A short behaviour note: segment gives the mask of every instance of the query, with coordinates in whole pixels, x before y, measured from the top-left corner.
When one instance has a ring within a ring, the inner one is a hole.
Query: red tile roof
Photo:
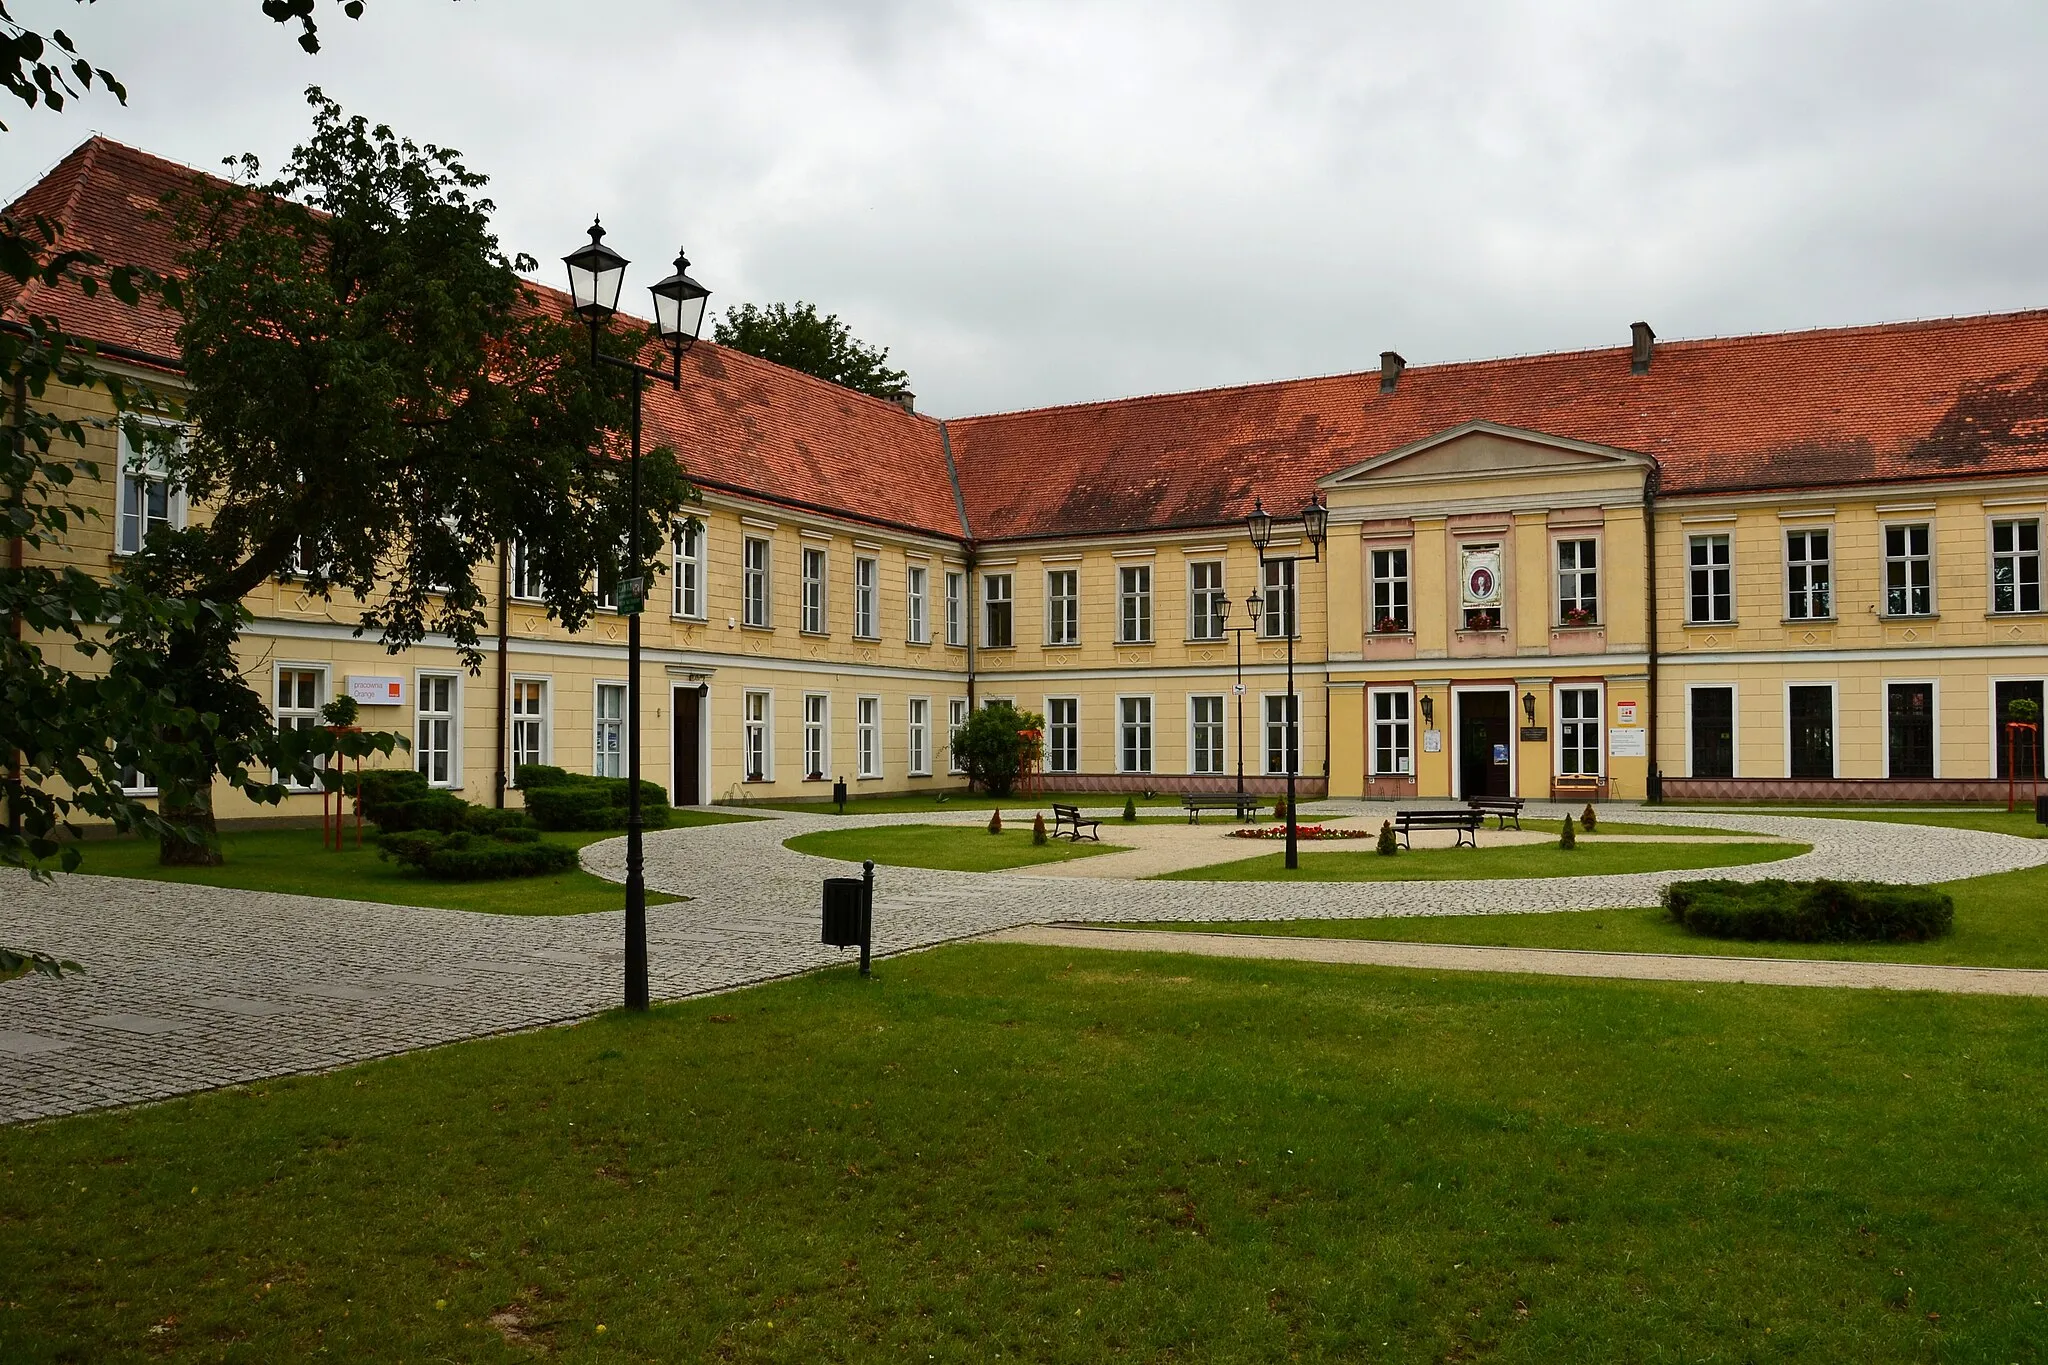
[[[988,416],[948,424],[974,532],[985,539],[1237,523],[1259,495],[1277,516],[1294,513],[1328,474],[1478,419],[1656,456],[1667,495],[2048,472],[2048,310],[1950,320],[1658,344],[1649,374],[1632,375],[1628,347],[1406,369],[1392,394],[1380,393],[1378,371]]]
[[[670,442],[707,487],[941,536],[961,535],[945,453],[949,433],[973,537],[981,540],[1236,524],[1260,495],[1277,515],[1295,511],[1325,475],[1477,419],[1657,456],[1667,495],[2048,472],[2048,310],[1972,318],[1659,344],[1648,375],[1631,374],[1627,347],[1406,369],[1393,395],[1380,393],[1377,371],[994,415],[939,424],[886,403],[705,342],[691,352],[684,392],[649,388],[649,442]],[[171,269],[173,248],[157,202],[198,173],[97,136],[80,146],[8,211],[44,213],[66,226],[66,240],[111,259]],[[0,291],[0,320],[55,311],[74,332],[175,365],[174,315],[32,286],[15,297]]]

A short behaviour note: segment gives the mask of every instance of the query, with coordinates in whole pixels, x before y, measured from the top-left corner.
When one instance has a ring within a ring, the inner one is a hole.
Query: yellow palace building
[[[622,617],[568,634],[533,601],[516,544],[483,574],[497,626],[478,675],[432,640],[395,656],[355,632],[355,608],[280,579],[251,594],[243,664],[285,724],[304,723],[341,690],[364,702],[364,725],[406,733],[428,778],[479,802],[518,801],[510,775],[524,761],[618,774],[630,745],[678,802],[823,796],[836,777],[863,794],[957,788],[947,738],[972,707],[997,697],[1045,714],[1047,786],[1076,791],[1277,789],[1294,748],[1305,792],[1408,800],[1482,795],[1718,799],[1982,799],[2006,794],[2008,705],[2042,698],[2048,667],[2041,545],[2048,506],[2048,310],[1918,323],[1669,343],[1638,322],[1625,346],[1414,368],[1390,350],[1359,373],[942,421],[702,342],[686,356],[683,391],[649,394],[649,442],[673,445],[704,494],[700,526],[679,528],[643,623],[645,718],[631,733]],[[8,211],[45,214],[109,261],[168,262],[166,227],[149,212],[192,171],[97,137],[82,145]],[[0,298],[0,324],[53,312],[116,366],[175,389],[174,317],[33,287]],[[158,523],[207,513],[111,443],[92,453],[120,474],[97,487],[101,514],[67,550],[103,573]],[[1256,503],[1279,519],[1262,561],[1246,530]],[[1327,538],[1311,546],[1297,516],[1314,499],[1328,506]],[[1290,724],[1286,674],[1291,639],[1298,713]],[[220,815],[257,813],[223,787]]]

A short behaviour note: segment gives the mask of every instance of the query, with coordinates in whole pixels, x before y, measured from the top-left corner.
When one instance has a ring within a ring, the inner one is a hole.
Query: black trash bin
[[[824,880],[822,941],[825,945],[839,948],[858,947],[862,940],[862,913],[864,902],[864,883],[861,878],[835,877]]]

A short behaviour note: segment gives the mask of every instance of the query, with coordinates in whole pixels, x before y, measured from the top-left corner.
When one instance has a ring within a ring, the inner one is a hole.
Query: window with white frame
[[[800,628],[804,633],[823,634],[827,631],[826,618],[826,551],[820,546],[804,545],[801,551],[801,605]]]
[[[1070,646],[1079,642],[1078,602],[1078,571],[1074,569],[1056,569],[1046,572],[1047,609],[1047,644],[1059,646]]]
[[[1224,563],[1219,560],[1191,562],[1188,567],[1189,579],[1189,637],[1198,640],[1220,640],[1224,636],[1228,605],[1224,581]]]
[[[1999,613],[2036,612],[2042,610],[2041,525],[2040,519],[1994,520],[1991,525],[1992,547],[1992,610]]]
[[[770,759],[772,754],[771,711],[771,692],[764,690],[750,690],[743,693],[743,761],[744,781],[763,782],[771,780]]]
[[[1565,625],[1587,625],[1598,621],[1599,611],[1597,558],[1597,542],[1593,539],[1562,539],[1556,542],[1557,567],[1558,623]]]
[[[823,780],[829,761],[829,696],[813,693],[804,696],[804,736],[805,776],[811,780]]]
[[[120,462],[117,493],[119,513],[118,550],[125,555],[140,552],[150,532],[162,526],[177,529],[183,526],[183,499],[177,487],[171,483],[168,471],[169,453],[166,448],[152,444],[145,449],[135,448],[126,429],[119,436]]]
[[[1411,696],[1407,690],[1376,690],[1371,693],[1373,775],[1390,777],[1407,777],[1413,774]]]
[[[1691,535],[1688,540],[1688,620],[1695,623],[1725,623],[1733,621],[1731,541],[1727,534]]]
[[[1265,602],[1259,625],[1260,636],[1267,638],[1286,638],[1296,634],[1295,560],[1289,559],[1266,560],[1262,573],[1262,586]]]
[[[627,744],[631,741],[627,731],[626,707],[628,688],[624,683],[598,683],[595,688],[593,734],[593,772],[598,776],[623,777],[627,768]]]
[[[1567,687],[1557,691],[1558,743],[1558,772],[1564,775],[1597,776],[1601,771],[1601,737],[1602,715],[1600,689]]]
[[[1078,697],[1047,698],[1047,733],[1045,753],[1046,771],[1050,773],[1071,774],[1079,771],[1078,717],[1079,707]]]
[[[513,540],[507,548],[511,558],[509,578],[511,597],[523,601],[539,601],[545,598],[545,585],[533,552],[522,540]]]
[[[158,795],[158,789],[155,779],[138,766],[131,764],[122,766],[120,777],[121,790],[127,795],[138,797]]]
[[[289,579],[310,579],[317,568],[322,577],[331,577],[333,570],[331,558],[323,554],[318,539],[312,536],[302,535],[294,540],[282,577]]]
[[[597,605],[600,609],[617,611],[620,583],[627,575],[626,570],[631,556],[623,537],[614,559],[599,565],[596,588]]]
[[[969,703],[965,697],[955,697],[948,700],[948,732],[949,772],[954,774],[965,773],[965,767],[961,760],[958,747],[958,735],[967,722],[969,714]]]
[[[1013,645],[1013,581],[1010,573],[992,573],[984,576],[983,629],[983,646],[991,648],[1007,648]]]
[[[950,646],[962,646],[966,643],[965,608],[965,576],[963,572],[947,571],[945,575],[945,643]]]
[[[930,776],[930,702],[928,698],[914,697],[908,700],[907,731],[907,747],[906,754],[908,771],[911,776]]]
[[[1220,775],[1224,772],[1225,754],[1224,725],[1225,701],[1222,695],[1197,695],[1189,697],[1190,717],[1190,770],[1197,775]]]
[[[1281,693],[1264,697],[1266,772],[1270,775],[1284,775],[1290,772],[1299,773],[1299,696]]]
[[[906,571],[906,638],[909,643],[924,644],[929,642],[928,597],[929,569],[919,564],[910,564]]]
[[[1788,531],[1786,537],[1787,618],[1793,620],[1823,620],[1833,617],[1832,582],[1832,538],[1830,529],[1814,528]]]
[[[854,611],[853,633],[858,638],[879,639],[878,607],[879,585],[879,560],[871,556],[857,556],[855,560]]]
[[[326,672],[324,668],[287,666],[277,669],[276,705],[274,715],[279,731],[310,730],[323,724],[319,712],[326,700]],[[314,790],[314,785],[287,784],[294,790]]]
[[[1371,559],[1373,630],[1390,634],[1405,633],[1410,629],[1410,607],[1409,551],[1404,547],[1373,549]]]
[[[1153,728],[1152,697],[1120,697],[1119,702],[1119,771],[1126,773],[1150,773],[1153,766]]]
[[[457,709],[459,698],[459,680],[453,674],[421,674],[416,679],[415,732],[414,743],[417,769],[434,787],[454,787],[461,784],[458,761],[459,720]]]
[[[765,538],[745,537],[743,543],[743,625],[765,628],[771,624],[770,588],[771,542]]]
[[[545,680],[513,678],[509,689],[511,761],[515,785],[520,766],[547,763],[547,713],[546,702],[547,684]]]
[[[704,522],[686,519],[676,523],[672,541],[673,614],[680,618],[702,620],[707,616],[706,580],[707,576],[707,536]]]
[[[882,777],[880,699],[872,696],[863,696],[856,699],[857,745],[857,776],[864,780]]]
[[[1885,614],[1892,616],[1912,616],[1931,615],[1934,611],[1931,564],[1931,527],[1924,523],[1888,525],[1884,527],[1885,563]]]
[[[1150,565],[1126,565],[1119,567],[1119,643],[1133,644],[1150,643],[1152,639],[1152,570]]]

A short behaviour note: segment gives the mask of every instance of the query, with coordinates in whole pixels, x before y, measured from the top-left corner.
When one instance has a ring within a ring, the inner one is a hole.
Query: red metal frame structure
[[[2018,792],[2022,777],[2019,765],[2019,737],[2023,733],[2027,740],[2028,770],[2024,778],[2029,791],[2029,801],[2038,799],[2041,774],[2040,728],[2037,723],[2008,720],[2006,726],[2008,784],[2008,813],[2018,809]]]
[[[341,769],[329,769],[330,773],[340,774],[342,779],[330,787],[324,780],[322,786],[323,812],[323,847],[339,852],[344,845],[349,795],[345,775]],[[356,848],[361,849],[363,820],[360,790],[362,761],[359,755],[353,758],[356,783],[354,802]],[[359,727],[328,727],[337,734],[361,732]]]

